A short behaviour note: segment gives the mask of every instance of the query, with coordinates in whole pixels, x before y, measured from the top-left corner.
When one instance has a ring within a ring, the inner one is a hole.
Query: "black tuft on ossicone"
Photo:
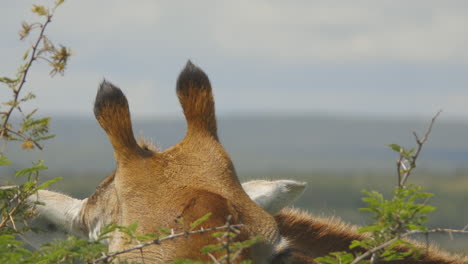
[[[185,67],[180,74],[177,81],[177,93],[187,96],[190,88],[211,90],[210,82],[208,76],[204,73],[202,69],[193,64],[190,60],[188,60]]]
[[[115,156],[117,161],[121,161],[133,155],[141,154],[141,148],[139,148],[133,134],[129,106],[126,98],[122,91],[111,83],[104,80],[100,85],[95,100],[94,109],[95,117],[108,136],[111,143],[114,149]]]
[[[214,100],[210,82],[208,76],[203,71],[203,70],[196,66],[189,60],[179,76],[177,82],[177,94],[185,115],[188,125],[188,134],[206,135],[207,134],[212,136],[217,140],[217,127],[216,122]]]
[[[126,98],[122,91],[111,83],[105,80],[103,80],[99,87],[96,97],[94,105],[94,113],[97,118],[100,115],[102,110],[106,107],[113,105],[127,104]]]

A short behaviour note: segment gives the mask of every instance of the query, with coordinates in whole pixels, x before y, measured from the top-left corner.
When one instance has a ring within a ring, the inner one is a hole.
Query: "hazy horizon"
[[[468,123],[468,118],[464,116],[450,115],[446,115],[443,109],[430,113],[410,113],[406,114],[392,113],[355,112],[311,111],[251,111],[247,110],[243,111],[216,111],[217,120],[224,119],[241,119],[264,118],[279,118],[290,117],[294,118],[303,117],[339,119],[350,119],[374,121],[411,121],[422,122],[426,121],[429,125],[430,120],[440,110],[441,113],[437,120],[437,123]],[[94,97],[90,105],[90,109],[88,113],[72,113],[43,111],[39,110],[38,115],[51,117],[54,120],[76,119],[91,120],[95,120],[94,114],[92,109],[94,101]],[[168,120],[172,121],[185,120],[181,108],[179,113],[145,114],[135,114],[131,113],[131,118],[135,121]]]
[[[311,115],[272,115],[226,116],[220,115],[218,119],[218,130],[221,141],[232,158],[237,170],[242,173],[288,171],[304,172],[311,171],[389,171],[394,170],[397,154],[385,145],[395,143],[410,148],[415,146],[413,130],[422,136],[431,120],[424,118],[406,119],[377,119],[362,117]],[[53,172],[68,170],[75,172],[94,170],[102,171],[111,170],[114,165],[112,149],[104,132],[93,117],[55,117],[51,124],[51,131],[56,137],[44,143],[46,147],[43,151],[24,151],[16,144],[10,144],[6,152],[15,163],[10,168],[28,166],[33,159],[43,157]],[[417,170],[452,171],[468,169],[468,123],[444,119],[443,115],[436,121],[431,135],[420,158]],[[136,137],[142,134],[147,138],[152,138],[161,151],[177,143],[184,137],[186,125],[183,117],[164,119],[158,118],[145,119],[134,118],[133,126]]]

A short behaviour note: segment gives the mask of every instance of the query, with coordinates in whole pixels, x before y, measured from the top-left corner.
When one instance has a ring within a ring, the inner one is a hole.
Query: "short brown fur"
[[[121,91],[110,83],[104,82],[99,90],[95,104],[95,116],[106,132],[113,147],[117,163],[116,171],[103,182],[94,195],[87,200],[82,216],[85,221],[93,221],[96,211],[110,215],[107,220],[120,225],[128,225],[138,221],[140,233],[154,233],[160,227],[173,228],[176,232],[184,229],[175,219],[183,218],[185,223],[189,223],[210,212],[212,215],[207,222],[203,223],[203,227],[223,226],[229,214],[233,217],[233,224],[246,224],[241,228],[242,234],[238,239],[244,239],[255,236],[262,236],[264,242],[255,246],[237,260],[252,259],[258,263],[266,261],[278,239],[278,232],[274,218],[265,212],[250,199],[240,185],[233,164],[218,140],[213,98],[208,77],[189,61],[180,75],[177,84],[177,92],[187,120],[188,127],[186,137],[178,144],[163,152],[155,152],[140,147],[133,136],[127,100]],[[125,255],[125,258],[140,261],[144,259],[145,263],[167,263],[179,258],[188,258],[198,260],[208,260],[207,256],[200,253],[202,245],[218,243],[208,233],[145,248],[143,257],[139,251]],[[109,241],[110,252],[127,248],[119,234],[115,234]]]
[[[327,255],[332,252],[341,251],[349,251],[349,246],[352,241],[363,239],[364,235],[359,234],[356,227],[342,222],[341,220],[334,218],[327,218],[314,216],[300,210],[290,209],[284,209],[275,215],[281,235],[289,240],[292,254],[290,261],[294,263],[311,263],[314,258]],[[454,256],[439,250],[431,245],[429,251],[422,250],[422,255],[420,259],[408,259],[399,261],[385,262],[378,262],[381,263],[408,264],[412,263],[429,264],[459,264],[468,263],[468,258]],[[353,253],[357,253],[360,249],[356,249]],[[420,245],[421,249],[424,246]]]

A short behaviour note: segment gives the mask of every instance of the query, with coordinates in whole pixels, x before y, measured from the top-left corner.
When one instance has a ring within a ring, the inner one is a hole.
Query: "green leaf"
[[[422,214],[435,211],[436,209],[435,207],[428,205],[426,205],[424,206],[418,210],[418,213]]]
[[[240,242],[235,242],[233,246],[234,250],[238,250],[250,247],[255,244],[263,240],[262,237],[258,236],[251,239]]]
[[[15,177],[19,177],[26,174],[31,174],[35,172],[37,172],[48,169],[48,167],[43,164],[42,160],[39,160],[38,163],[34,164],[34,166],[32,167],[17,171],[15,174]]]
[[[55,178],[51,180],[45,182],[37,187],[37,190],[47,188],[49,186],[62,179],[62,177],[59,177]]]
[[[132,233],[136,232],[137,227],[138,229],[139,224],[138,222],[134,222],[128,226],[128,230],[132,232]]]
[[[7,156],[4,156],[0,155],[0,166],[6,166],[11,164],[11,163],[10,159],[9,161]]]
[[[110,224],[103,227],[101,231],[101,232],[97,241],[101,241],[109,238],[108,234],[117,230],[119,226],[114,224]]]
[[[12,100],[13,101],[9,101],[3,102],[3,104],[9,106],[13,108],[16,108],[19,104],[19,102]]]
[[[6,77],[0,77],[0,82],[6,83],[7,84],[14,83],[18,80],[17,79],[13,79]]]
[[[167,235],[171,234],[171,230],[165,227],[159,227],[159,230],[162,234]]]
[[[390,145],[386,145],[395,151],[399,153],[403,150],[403,148],[397,144],[388,144]]]
[[[144,235],[137,235],[136,238],[140,241],[142,241],[155,240],[159,238],[159,235],[157,234],[148,233]]]
[[[31,92],[29,92],[26,96],[20,99],[20,102],[25,102],[30,100],[36,98],[35,94],[34,94]],[[27,115],[26,118],[29,118],[33,115],[31,114],[29,115]],[[32,111],[34,112],[32,113],[34,113],[38,110],[36,109]]]
[[[321,257],[314,259],[317,261],[322,263],[333,264],[346,264],[351,263],[354,259],[354,255],[343,251],[344,252],[333,252],[326,256]]]
[[[214,244],[216,245],[207,245],[202,248],[202,250],[201,250],[203,254],[206,254],[212,252],[219,252],[224,250],[224,248],[223,246],[219,244]]]
[[[27,50],[26,51],[23,56],[23,60],[26,60],[28,57],[29,53],[29,49]]]
[[[361,247],[362,245],[362,241],[357,240],[353,240],[355,241],[352,241],[350,246],[348,247],[351,249],[358,247]]]
[[[55,8],[56,8],[61,5],[64,1],[65,0],[58,0],[55,4]]]
[[[216,232],[212,234],[213,235],[211,236],[216,238],[225,236],[227,234],[231,237],[233,238],[237,236],[238,235],[232,232],[228,232],[224,231],[225,232]]]
[[[48,15],[48,11],[47,10],[44,6],[40,5],[38,5],[34,4],[32,10],[33,13],[35,13],[40,16],[46,16]]]
[[[208,213],[206,214],[192,223],[190,225],[190,231],[194,230],[195,228],[207,220],[212,214],[213,213]]]
[[[180,218],[176,218],[176,220],[179,224],[184,225],[184,218],[182,217],[178,217]]]

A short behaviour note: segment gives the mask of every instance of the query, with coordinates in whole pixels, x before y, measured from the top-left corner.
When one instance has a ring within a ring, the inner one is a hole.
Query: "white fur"
[[[243,183],[242,186],[251,199],[261,206],[264,210],[273,215],[277,213],[282,209],[292,203],[303,194],[306,186],[306,182],[301,182],[290,180],[277,180],[273,181],[261,180],[256,180]]]
[[[81,212],[87,199],[82,200],[76,199],[60,193],[46,190],[39,190],[36,194],[28,198],[28,201],[32,203],[37,202],[41,203],[34,206],[34,209],[40,219],[43,219],[51,224],[58,226],[61,229],[69,233],[79,237],[87,237],[81,223]]]
[[[29,224],[29,226],[39,229],[38,233],[30,231],[20,236],[29,246],[35,249],[39,249],[42,244],[56,240],[62,240],[71,234],[79,237],[88,239],[90,237],[85,232],[81,223],[81,211],[87,199],[81,200],[75,199],[66,195],[56,192],[44,190],[39,190],[37,193],[29,197],[28,200],[33,206],[34,210],[37,215]],[[34,204],[38,202],[41,204]]]

